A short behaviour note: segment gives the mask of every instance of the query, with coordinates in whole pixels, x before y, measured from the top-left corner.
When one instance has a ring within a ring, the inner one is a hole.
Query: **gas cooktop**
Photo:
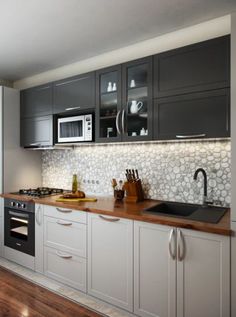
[[[25,189],[21,189],[17,192],[13,194],[24,195],[26,195],[36,197],[42,197],[54,195],[60,194],[65,192],[65,190],[57,188],[42,187],[38,187],[38,188],[31,189],[33,188]]]

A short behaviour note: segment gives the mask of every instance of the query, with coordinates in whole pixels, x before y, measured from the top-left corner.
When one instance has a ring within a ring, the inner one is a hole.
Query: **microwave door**
[[[73,117],[58,119],[58,142],[75,142],[84,141],[84,116],[79,116],[77,117]]]

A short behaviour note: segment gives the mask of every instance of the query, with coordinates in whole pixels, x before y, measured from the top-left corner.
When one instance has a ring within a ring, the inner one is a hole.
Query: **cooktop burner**
[[[36,197],[42,197],[47,196],[60,194],[64,192],[64,191],[65,190],[56,188],[42,187],[37,187],[39,188],[31,189],[33,188],[27,189],[20,189],[18,193],[18,194],[23,195],[33,196]]]

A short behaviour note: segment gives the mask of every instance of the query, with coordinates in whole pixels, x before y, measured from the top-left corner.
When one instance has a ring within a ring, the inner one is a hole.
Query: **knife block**
[[[144,196],[142,187],[141,180],[137,180],[139,181],[131,182],[125,182],[124,184],[124,188],[126,192],[126,196],[125,201],[127,202],[131,202],[136,203],[144,200]]]

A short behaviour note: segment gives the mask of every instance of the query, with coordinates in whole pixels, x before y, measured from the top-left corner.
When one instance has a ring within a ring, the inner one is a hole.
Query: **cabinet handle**
[[[125,115],[125,110],[123,110],[122,113],[122,117],[121,121],[122,125],[122,132],[124,135],[125,131],[124,121]]]
[[[41,144],[39,143],[31,143],[28,145],[33,146],[41,146]]]
[[[41,219],[42,221],[41,214],[41,207],[39,206],[36,213],[36,223],[39,225],[43,224],[42,223]]]
[[[108,218],[102,215],[99,215],[100,218],[106,221],[112,222],[116,222],[120,220],[119,218]]]
[[[119,126],[119,118],[121,111],[122,110],[119,110],[116,117],[116,127],[118,134],[122,134],[121,133]]]
[[[169,240],[169,252],[172,259],[175,260],[176,258],[176,234],[175,229],[172,229],[170,233]],[[172,252],[172,243],[174,240],[174,252]]]
[[[76,109],[80,109],[82,107],[78,106],[76,107],[69,107],[64,110],[69,111]]]
[[[181,231],[182,230],[178,230],[178,259],[180,262],[183,261],[183,260],[185,256],[185,244],[183,235]],[[181,251],[182,248],[182,253]]]
[[[180,139],[191,138],[195,138],[204,137],[207,135],[205,134],[194,134],[192,135],[176,135],[176,138]]]
[[[55,208],[57,209],[57,211],[64,213],[69,213],[73,211],[69,209],[67,209]]]
[[[57,224],[65,226],[70,226],[73,224],[70,222],[65,222],[61,220],[59,220],[58,219]]]
[[[73,256],[68,254],[62,253],[61,253],[57,251],[56,253],[57,255],[58,256],[62,258],[69,259],[73,258],[71,257]]]

